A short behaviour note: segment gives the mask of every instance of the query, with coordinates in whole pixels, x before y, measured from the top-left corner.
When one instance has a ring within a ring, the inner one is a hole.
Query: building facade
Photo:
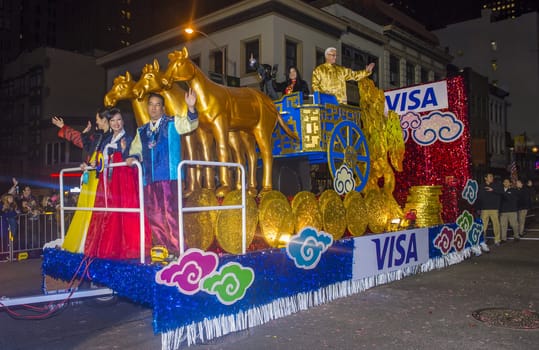
[[[51,117],[58,115],[62,116],[67,124],[81,130],[85,127],[88,121],[95,123],[95,112],[102,103],[104,91],[104,70],[95,64],[95,57],[82,55],[62,50],[49,48],[40,48],[20,55],[15,61],[6,65],[5,75],[0,83],[0,107],[3,112],[2,119],[3,126],[0,132],[0,146],[3,151],[0,155],[1,177],[4,182],[14,176],[20,179],[22,183],[35,183],[35,186],[46,186],[57,183],[58,179],[50,177],[52,173],[56,173],[62,168],[80,165],[82,158],[82,151],[57,138],[57,128],[51,124]]]

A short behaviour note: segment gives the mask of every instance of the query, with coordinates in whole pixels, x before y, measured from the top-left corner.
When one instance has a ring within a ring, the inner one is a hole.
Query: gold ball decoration
[[[273,197],[264,197],[259,208],[259,225],[263,238],[270,247],[276,248],[285,243],[282,239],[285,235],[289,237],[293,234],[294,226],[294,215],[287,199],[276,195]]]
[[[383,193],[379,189],[368,190],[365,196],[365,203],[367,208],[368,226],[370,230],[374,233],[381,233],[385,231],[389,217],[387,212]]]
[[[345,198],[343,203],[346,211],[346,220],[348,231],[354,236],[362,236],[365,232],[367,228],[368,222],[368,213],[365,201],[360,193],[356,191],[351,191],[346,194]]]
[[[189,213],[184,213],[184,227],[185,243],[188,248],[198,248],[205,251],[212,243],[214,239],[214,228],[217,217],[217,211],[211,211],[205,211]],[[186,200],[184,206],[189,207],[217,206],[218,204],[217,200],[213,191],[206,189],[197,189]]]
[[[216,238],[222,248],[227,252],[233,254],[242,254],[242,213],[240,208],[236,210],[223,210],[218,212],[217,219],[217,223],[215,227],[215,232]],[[253,240],[258,222],[258,210],[255,199],[246,193],[246,246],[248,246]],[[241,205],[242,201],[242,194],[240,190],[236,190],[228,193],[224,198],[222,205]]]
[[[343,203],[340,197],[337,193],[333,191],[334,195],[327,196],[321,205],[319,204],[323,220],[323,230],[326,232],[331,234],[335,240],[340,239],[344,234],[347,226],[346,219],[346,211]]]
[[[416,221],[415,223],[417,227],[428,227],[438,225],[443,223],[441,216],[442,210],[442,206],[439,200],[442,190],[442,186],[411,186],[405,207],[404,212],[407,213],[412,210],[416,210]]]
[[[314,228],[318,230],[322,230],[322,217],[320,213],[318,202],[315,197],[310,197],[306,196],[303,200],[297,203],[297,208],[293,212],[295,219],[295,223],[294,228],[296,233],[300,231],[305,227],[309,226]]]

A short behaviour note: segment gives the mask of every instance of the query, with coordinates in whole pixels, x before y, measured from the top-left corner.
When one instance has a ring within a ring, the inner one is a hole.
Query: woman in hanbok
[[[128,155],[132,139],[124,130],[124,124],[120,110],[113,107],[109,112],[109,124],[112,131],[112,136],[103,148],[104,167],[101,174],[96,196],[95,207],[118,208],[139,208],[137,168],[124,166],[109,168],[109,164],[124,162]],[[140,257],[140,217],[139,213],[101,212],[97,211],[93,214],[86,240],[84,252],[87,256],[112,259],[134,259]],[[151,233],[149,227],[145,222],[145,254],[149,255],[151,244]]]
[[[95,165],[101,151],[105,142],[111,135],[108,118],[108,109],[100,109],[96,114],[95,120],[97,129],[95,133],[90,133],[92,125],[90,121],[82,133],[64,124],[63,118],[57,116],[52,118],[52,123],[60,128],[58,136],[71,142],[76,146],[84,149],[89,155],[89,163]],[[80,211],[75,211],[63,242],[62,248],[68,251],[82,254],[87,231],[92,215],[91,211]],[[94,206],[95,195],[98,182],[98,178],[93,171],[85,171],[82,178],[81,189],[77,203],[77,207],[86,208],[90,208]]]

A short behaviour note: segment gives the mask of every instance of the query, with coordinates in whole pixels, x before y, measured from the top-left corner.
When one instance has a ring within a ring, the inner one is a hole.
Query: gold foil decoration
[[[295,218],[295,231],[296,233],[300,231],[305,227],[309,226],[314,228],[318,230],[322,230],[322,217],[320,213],[319,208],[318,201],[314,198],[307,197],[299,203],[296,209],[293,213]]]
[[[365,203],[367,208],[368,218],[368,226],[370,230],[374,233],[381,233],[385,231],[387,224],[390,219],[387,209],[384,196],[380,189],[374,189],[368,191],[365,196]]]
[[[343,203],[346,211],[346,220],[348,231],[354,236],[362,236],[365,232],[367,228],[368,222],[368,213],[365,201],[360,193],[355,191],[351,191],[346,194],[345,198]]]
[[[205,250],[211,245],[214,239],[214,229],[217,217],[217,211],[200,211],[202,212],[184,213],[184,226],[185,242],[188,248],[197,248]],[[217,206],[218,204],[217,200],[213,191],[206,189],[197,189],[185,202],[185,207]]]
[[[331,234],[335,240],[339,239],[343,236],[347,226],[346,219],[346,211],[343,203],[339,195],[332,190],[328,190],[333,192],[336,195],[329,195],[325,196],[324,201],[319,203],[323,220],[323,230],[326,232]],[[325,191],[320,198],[324,195]]]
[[[319,207],[321,208],[325,205],[327,201],[331,200],[338,199],[340,200],[340,196],[333,190],[329,189],[324,191],[323,191],[319,198],[318,197]]]
[[[289,238],[293,233],[294,229],[294,215],[287,199],[276,195],[264,197],[259,210],[259,226],[263,237],[267,244],[273,248],[278,247],[285,243],[283,240],[284,236]]]
[[[223,210],[218,212],[215,232],[216,238],[222,248],[227,252],[233,254],[242,254],[242,234],[241,230],[242,224],[242,213],[240,208],[236,210]],[[253,240],[258,222],[258,211],[256,202],[252,196],[246,194],[246,246],[248,247]],[[224,198],[222,205],[241,205],[242,201],[242,193],[238,189],[227,194]]]
[[[310,199],[315,199],[315,195],[311,192],[307,191],[300,191],[302,192],[298,192],[294,197],[291,203],[292,210],[295,211],[296,211],[299,205],[303,200]]]
[[[410,188],[410,190],[404,210],[406,213],[415,208],[416,212],[416,220],[415,225],[418,227],[428,227],[438,225],[443,223],[441,216],[442,208],[439,198],[442,192],[442,186],[414,186]]]

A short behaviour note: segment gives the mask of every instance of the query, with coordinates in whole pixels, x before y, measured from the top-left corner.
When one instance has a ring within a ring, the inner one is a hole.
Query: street
[[[531,225],[525,238],[517,243],[509,242],[497,248],[492,247],[491,252],[443,269],[416,275],[391,283],[256,327],[192,346],[191,349],[430,349],[535,349],[539,343],[539,329],[514,329],[491,326],[472,317],[474,311],[490,308],[537,311],[539,307],[539,227],[534,216],[530,216]],[[160,349],[162,337],[153,334],[151,310],[122,299],[111,305],[102,305],[91,299],[75,301],[59,314],[46,320],[15,320],[4,311],[0,313],[0,349]],[[16,296],[36,294],[40,292],[40,260],[33,260],[0,264],[0,296]]]

